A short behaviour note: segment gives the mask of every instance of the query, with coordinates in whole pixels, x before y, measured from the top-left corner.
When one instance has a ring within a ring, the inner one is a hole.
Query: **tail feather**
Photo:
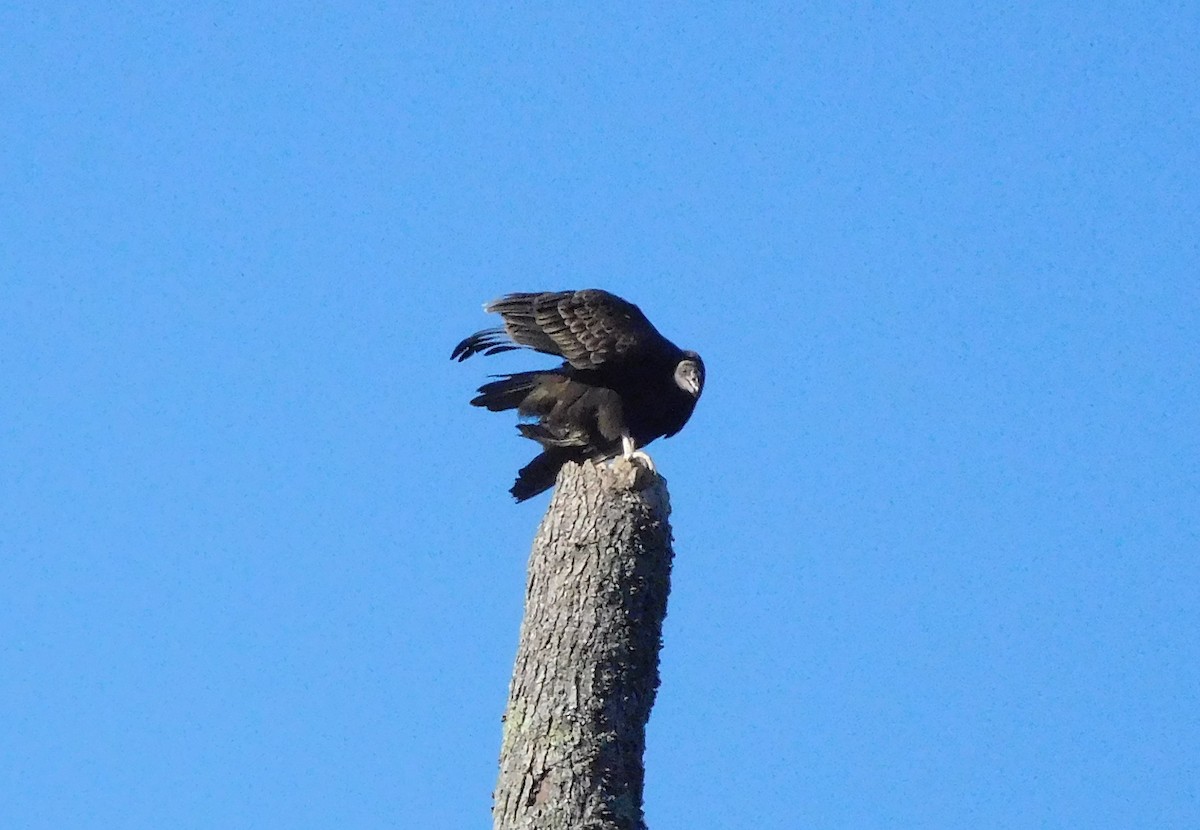
[[[518,503],[522,502],[549,489],[554,486],[559,470],[569,461],[577,460],[575,453],[557,449],[548,449],[537,456],[519,471],[517,478],[510,491]]]
[[[612,454],[612,447],[607,435],[593,436],[588,425],[596,420],[595,409],[604,403],[603,396],[614,393],[574,381],[564,371],[542,370],[500,376],[480,387],[472,405],[494,411],[517,410],[520,417],[534,421],[517,424],[523,436],[539,443],[544,451],[520,470],[510,491],[519,503],[553,487],[559,471],[567,462],[606,457]],[[480,337],[460,348],[468,355],[491,348],[493,344]]]
[[[470,401],[472,405],[486,408],[490,411],[496,412],[518,408],[526,398],[537,388],[540,376],[546,374],[541,372],[524,372],[501,377],[480,387],[477,396]]]
[[[585,431],[561,425],[553,425],[542,423],[521,423],[516,426],[522,436],[538,442],[545,448],[583,448],[589,446],[589,436]]]
[[[541,418],[547,416],[557,408],[569,406],[587,392],[588,386],[573,382],[561,372],[551,371],[533,371],[501,376],[479,388],[479,394],[470,402],[474,405],[487,408],[491,411],[517,409],[522,416]]]

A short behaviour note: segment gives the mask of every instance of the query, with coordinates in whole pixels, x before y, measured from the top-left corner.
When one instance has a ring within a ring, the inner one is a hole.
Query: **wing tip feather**
[[[462,340],[452,351],[451,359],[461,362],[476,354],[490,355],[518,348],[518,346],[506,342],[506,334],[502,328],[492,328],[479,331]]]

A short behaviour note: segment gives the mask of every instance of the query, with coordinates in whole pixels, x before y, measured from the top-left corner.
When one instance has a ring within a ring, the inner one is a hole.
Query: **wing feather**
[[[461,361],[475,354],[494,354],[523,346],[537,351],[562,357],[577,369],[593,369],[603,365],[637,361],[647,356],[677,353],[678,349],[659,333],[637,306],[600,288],[576,291],[513,293],[488,303],[485,309],[502,317],[503,327],[481,331],[465,339],[454,350],[451,357]]]

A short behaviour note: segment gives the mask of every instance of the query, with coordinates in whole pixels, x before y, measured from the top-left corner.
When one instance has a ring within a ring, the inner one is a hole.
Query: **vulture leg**
[[[635,449],[635,444],[631,436],[624,434],[622,437],[622,454],[625,459],[642,463],[650,472],[657,473],[655,465],[649,455],[644,451]]]

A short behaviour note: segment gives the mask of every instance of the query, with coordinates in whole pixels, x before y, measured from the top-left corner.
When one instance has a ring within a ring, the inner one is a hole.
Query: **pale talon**
[[[639,461],[651,472],[657,474],[655,465],[650,456],[645,452],[640,450],[636,450],[625,457],[631,461]]]
[[[651,458],[646,452],[636,449],[636,445],[632,437],[627,435],[622,435],[622,457],[627,460],[632,461],[638,461],[651,472],[657,473],[656,468]]]

